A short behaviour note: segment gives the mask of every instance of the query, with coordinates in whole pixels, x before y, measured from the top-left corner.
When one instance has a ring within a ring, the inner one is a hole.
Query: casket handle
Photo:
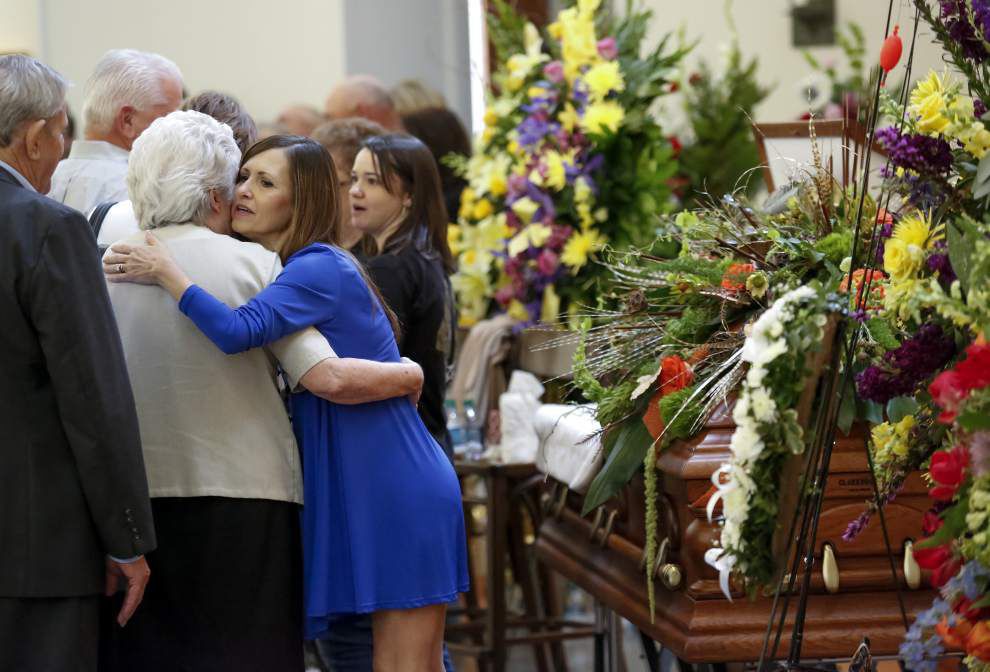
[[[555,502],[558,493],[559,483],[553,480],[551,488],[540,496],[540,503],[544,514],[549,514]]]
[[[597,534],[603,522],[605,513],[604,512],[604,506],[599,506],[596,510],[594,520],[589,537],[590,541],[594,541]]]
[[[598,545],[604,548],[607,544],[607,541],[612,531],[618,511],[614,509],[609,511],[602,533],[601,538]]]
[[[823,547],[823,556],[822,571],[824,584],[826,589],[830,594],[834,594],[838,592],[840,586],[839,571],[835,555],[834,550],[831,544],[827,543]]]
[[[921,570],[913,554],[913,542],[907,539],[904,543],[904,557],[903,570],[905,581],[908,587],[913,590],[919,588],[921,584]]]
[[[559,520],[565,507],[569,490],[568,485],[561,484],[561,486],[552,510],[552,515],[555,519]]]

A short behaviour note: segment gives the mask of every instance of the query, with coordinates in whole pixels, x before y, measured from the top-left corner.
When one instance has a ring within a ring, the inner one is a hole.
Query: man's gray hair
[[[172,224],[191,223],[203,225],[210,206],[210,194],[215,191],[229,201],[233,196],[234,183],[241,155],[230,128],[205,114],[193,111],[177,111],[156,120],[135,140],[130,154],[127,178],[128,191],[141,229],[148,230]]]
[[[64,107],[67,82],[59,73],[36,59],[22,55],[0,56],[0,148],[9,146],[18,127],[24,122],[51,118]]]
[[[176,64],[161,55],[130,49],[116,49],[107,52],[97,64],[93,73],[87,82],[83,107],[84,130],[95,132],[106,132],[111,129],[114,119],[121,108],[127,105],[142,110],[167,102],[162,90],[162,81],[171,78],[182,84],[182,75]]]

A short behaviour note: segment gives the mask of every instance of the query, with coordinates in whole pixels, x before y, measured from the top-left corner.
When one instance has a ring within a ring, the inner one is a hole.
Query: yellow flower
[[[587,179],[584,176],[577,178],[574,184],[574,199],[577,204],[587,204],[593,196],[593,193]]]
[[[543,87],[535,85],[529,87],[527,91],[527,96],[531,99],[539,98],[545,96],[547,92]]]
[[[447,226],[447,233],[448,245],[453,255],[458,255],[461,249],[459,244],[462,237],[461,226],[452,223]]]
[[[494,211],[492,203],[487,199],[481,199],[475,203],[472,213],[472,217],[476,220],[481,220],[491,215]]]
[[[476,196],[474,191],[469,187],[461,191],[460,202],[460,206],[458,214],[459,219],[464,220],[470,218],[474,208],[474,203]]]
[[[551,227],[541,224],[531,224],[515,235],[509,243],[507,250],[510,257],[514,257],[525,251],[531,246],[539,248],[543,246],[552,234]]]
[[[606,238],[593,229],[587,228],[574,233],[567,241],[561,255],[561,262],[572,268],[575,272],[588,262],[590,257],[607,243]]]
[[[507,150],[510,154],[514,156],[519,155],[521,151],[521,147],[517,140],[513,139],[509,141],[507,146]]]
[[[563,156],[559,152],[551,150],[544,156],[547,170],[546,185],[557,191],[562,190],[566,184],[566,174]]]
[[[507,184],[506,177],[503,175],[494,174],[490,177],[489,184],[489,191],[493,196],[498,197],[503,196],[507,191]]]
[[[542,187],[544,183],[544,179],[542,175],[536,167],[528,174],[527,178],[529,182],[538,187]]]
[[[899,240],[909,246],[915,246],[923,250],[931,248],[936,242],[944,238],[944,225],[939,225],[933,229],[930,220],[921,213],[917,211],[903,218],[895,227],[891,238]]]
[[[562,36],[563,32],[563,25],[558,21],[552,23],[547,26],[547,31],[550,36],[556,40],[560,40]]]
[[[484,119],[484,123],[488,126],[494,126],[498,121],[498,116],[492,107],[485,110]]]
[[[568,133],[572,133],[579,124],[580,122],[580,118],[573,106],[568,101],[565,105],[563,110],[558,115],[558,120],[562,126]]]
[[[476,231],[476,246],[484,250],[489,250],[493,251],[502,248],[503,240],[509,237],[512,233],[512,229],[506,225],[506,213],[502,212],[481,222],[475,227]]]
[[[885,244],[884,259],[884,270],[890,275],[892,280],[896,282],[907,280],[913,277],[920,269],[924,260],[924,252],[919,246],[909,245],[898,239],[891,239]]]
[[[625,85],[618,61],[605,61],[597,64],[590,68],[584,75],[584,80],[587,84],[593,100],[602,100],[612,91],[621,91]]]
[[[617,131],[624,117],[625,111],[615,100],[589,104],[581,124],[583,129],[592,134],[601,134],[607,131],[613,133]]]
[[[494,137],[495,133],[495,129],[489,126],[488,126],[483,129],[481,136],[481,139],[484,144],[488,144]]]
[[[928,78],[918,84],[912,92],[908,110],[916,119],[917,128],[920,132],[934,136],[938,135],[950,124],[950,120],[945,116],[947,106],[945,82],[936,72],[931,72]]]
[[[524,304],[522,304],[518,299],[513,299],[510,303],[507,312],[510,317],[520,322],[528,322],[532,319]]]
[[[491,281],[487,270],[483,272],[472,271],[468,272],[461,268],[451,279],[452,286],[458,294],[459,322],[460,326],[470,326],[485,317],[488,309],[489,299],[492,293]]]
[[[555,322],[560,314],[560,299],[555,290],[553,284],[550,284],[545,287],[543,297],[541,308],[541,313],[540,320],[547,324]]]
[[[580,74],[584,66],[591,65],[599,60],[594,22],[596,11],[601,0],[581,0],[576,7],[571,7],[560,12],[558,18],[559,28],[551,27],[551,35],[557,34],[561,44],[561,54],[566,80],[571,83]]]
[[[520,219],[523,223],[529,223],[539,206],[539,205],[527,196],[515,201],[511,207],[513,211]]]

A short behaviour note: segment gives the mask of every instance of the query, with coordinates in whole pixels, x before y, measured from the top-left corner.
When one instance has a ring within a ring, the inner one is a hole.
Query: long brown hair
[[[384,310],[397,340],[400,334],[398,320],[373,281],[359,262],[348,252],[338,247],[340,224],[340,212],[337,200],[338,190],[338,181],[334,164],[330,154],[321,144],[310,138],[290,135],[274,135],[256,142],[242,155],[241,168],[252,158],[268,150],[279,149],[285,152],[289,164],[292,193],[292,214],[289,225],[289,234],[278,253],[284,263],[296,252],[314,243],[323,243],[332,245],[346,254],[351,259],[375,298]]]
[[[447,239],[448,215],[442,196],[439,173],[433,155],[423,142],[416,138],[405,134],[390,134],[368,138],[362,145],[373,154],[385,188],[390,193],[394,193],[396,179],[410,197],[411,206],[407,215],[383,246],[382,253],[398,252],[411,245],[419,252],[429,257],[438,256],[446,272],[450,274],[456,269]]]

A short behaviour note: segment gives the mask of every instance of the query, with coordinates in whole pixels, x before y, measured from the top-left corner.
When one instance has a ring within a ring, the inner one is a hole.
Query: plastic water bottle
[[[473,400],[468,400],[464,402],[464,429],[465,433],[464,450],[465,457],[470,460],[476,460],[480,459],[484,450],[482,435],[482,427],[483,423],[475,408]]]
[[[446,417],[446,424],[452,440],[454,455],[463,455],[466,447],[466,426],[457,409],[455,400],[446,400],[444,404]]]

